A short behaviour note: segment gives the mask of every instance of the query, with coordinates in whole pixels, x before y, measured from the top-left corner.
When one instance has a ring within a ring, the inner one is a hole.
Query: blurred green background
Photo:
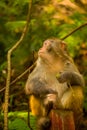
[[[31,17],[29,29],[22,43],[12,54],[12,64],[11,81],[13,80],[19,75],[25,71],[28,67],[32,65],[35,60],[36,56],[36,53],[41,46],[44,40],[50,37],[53,37],[62,38],[68,34],[74,29],[79,26],[87,22],[87,1],[85,0],[37,0],[33,0],[31,13]],[[18,41],[22,33],[24,26],[25,26],[27,17],[29,0],[0,0],[0,90],[2,90],[5,86],[6,82],[7,70],[7,53],[10,48]],[[67,42],[68,48],[70,55],[74,58],[75,62],[78,67],[79,70],[84,77],[86,85],[87,86],[87,25],[71,35],[66,39],[64,40]],[[20,80],[10,87],[9,109],[9,111],[16,111],[27,110],[27,98],[25,94],[24,87],[26,80],[28,76],[28,72],[25,76],[20,79]],[[4,95],[4,91],[0,91],[0,111],[3,112]],[[85,93],[84,108],[85,114],[87,111],[87,88],[86,86],[85,89]]]

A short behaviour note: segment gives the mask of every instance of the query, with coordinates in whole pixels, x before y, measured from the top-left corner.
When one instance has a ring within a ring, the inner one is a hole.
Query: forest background
[[[62,38],[68,34],[74,29],[83,24],[87,22],[87,1],[85,0],[37,0],[33,0],[31,14],[31,16],[29,24],[29,30],[24,38],[22,43],[12,54],[12,59],[11,82],[21,74],[35,62],[37,56],[37,52],[40,47],[41,47],[44,40],[50,37],[53,37]],[[22,33],[24,27],[26,23],[26,19],[27,17],[29,0],[0,0],[0,111],[3,112],[4,107],[4,92],[6,92],[2,89],[6,86],[7,70],[7,53],[10,48],[18,41]],[[70,55],[74,58],[75,62],[79,69],[79,70],[84,77],[86,85],[85,86],[85,92],[84,109],[85,115],[87,112],[87,80],[87,26],[85,26],[74,33],[64,40],[67,42],[68,48]],[[27,97],[24,90],[25,84],[26,81],[29,73],[26,73],[23,77],[12,85],[10,87],[9,107],[9,111],[16,111],[27,110]]]

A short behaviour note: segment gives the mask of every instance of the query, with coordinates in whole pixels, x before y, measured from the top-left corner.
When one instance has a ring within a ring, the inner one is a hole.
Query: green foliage
[[[22,130],[20,129],[25,130],[29,130],[29,128],[27,124],[21,119],[15,119],[14,121],[9,124],[9,130]]]
[[[53,1],[45,0],[44,1],[40,0],[33,0],[32,10],[31,15],[31,19],[29,28],[29,32],[27,33],[25,38],[23,42],[12,55],[12,67],[15,73],[14,74],[12,78],[13,78],[21,73],[25,70],[27,66],[31,65],[33,57],[32,54],[33,51],[38,51],[38,50],[41,46],[44,40],[50,37],[53,37],[62,38],[65,36],[74,29],[87,21],[87,10],[86,12],[82,5],[82,8],[77,6],[72,7],[72,4],[76,4],[74,2],[76,0],[69,0],[74,3],[69,4],[71,3],[70,2],[65,4],[62,0]],[[4,76],[2,73],[7,67],[7,53],[10,48],[18,41],[20,37],[24,27],[26,23],[26,21],[28,9],[29,0],[0,0],[0,50],[0,77],[1,75],[0,81],[0,83],[3,78],[5,85],[6,77],[6,73]],[[87,45],[87,26],[85,26],[85,27],[79,30],[70,36],[66,39],[64,40],[67,42],[70,55],[74,58],[79,56],[81,47],[83,42]],[[84,61],[82,61],[85,63],[81,63],[83,68],[86,68],[87,64],[85,59]],[[82,69],[83,73],[87,74],[87,68],[86,70]],[[85,101],[85,106],[86,108],[87,104]],[[84,64],[85,67],[83,67]]]
[[[6,28],[10,30],[9,31],[18,33],[22,31],[26,23],[26,21],[15,21],[11,22],[7,22],[6,24]]]
[[[17,5],[22,6],[23,6],[27,3],[29,3],[29,0],[15,0],[17,1],[13,1],[13,5],[15,6],[19,6]],[[20,3],[21,3],[21,4],[20,5]]]
[[[13,112],[9,112],[8,116],[9,118],[9,119],[13,117],[16,118],[16,117],[27,118],[28,113],[26,112],[20,112],[17,111]]]
[[[64,21],[64,20],[65,19],[61,20],[61,14],[59,10],[47,0],[46,0],[43,2],[40,1],[40,0],[36,0],[33,2],[32,11],[32,15],[30,23],[30,29],[29,34],[27,34],[26,38],[22,46],[16,51],[15,52],[12,58],[12,59],[14,66],[18,66],[17,67],[21,65],[23,66],[23,59],[26,59],[33,51],[37,51],[40,47],[43,41],[44,40],[49,37],[56,37],[60,38],[66,35],[67,34],[76,27],[84,23],[87,15],[85,14],[86,13],[82,14],[76,11],[69,16],[68,18],[68,19],[72,20],[74,24],[69,23]],[[2,26],[1,29],[2,33],[0,34],[0,38],[3,45],[4,45],[4,49],[6,53],[3,52],[6,57],[6,55],[7,51],[13,46],[20,37],[21,34],[23,30],[23,28],[26,22],[27,13],[28,5],[29,0],[18,0],[12,1],[8,0],[8,2],[1,0],[0,2],[0,6],[3,11],[1,14],[3,17],[0,18],[0,22]],[[70,52],[73,57],[75,57],[76,53],[74,53],[76,49],[74,48],[80,48],[75,46],[79,46],[80,42],[83,40],[85,40],[87,29],[82,29],[85,30],[83,34],[80,33],[76,35],[77,34],[70,36],[66,41],[70,44],[68,44]],[[79,38],[79,42],[78,44],[78,40]],[[60,2],[60,1],[61,0],[57,1]],[[56,17],[60,16],[59,17],[59,18]],[[14,64],[17,63],[17,65]],[[57,13],[58,11],[58,15]]]
[[[30,130],[27,124],[27,121],[28,117],[27,119],[28,113],[26,112],[10,112],[9,115],[9,130]],[[31,126],[33,129],[33,130],[37,129],[35,127],[36,118],[33,116],[32,115],[30,112],[30,122]]]

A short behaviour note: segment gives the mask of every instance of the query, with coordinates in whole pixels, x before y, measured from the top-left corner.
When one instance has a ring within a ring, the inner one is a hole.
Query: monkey
[[[57,109],[72,110],[76,116],[76,117],[81,115],[82,111],[84,96],[83,90],[85,85],[83,77],[80,73],[73,60],[69,55],[67,49],[67,44],[63,41],[59,39],[55,38],[52,38],[48,39],[43,42],[43,46],[39,49],[38,54],[38,58],[36,62],[36,66],[32,72],[29,76],[26,83],[25,88],[26,94],[28,94],[30,98],[29,102],[32,114],[38,117],[37,129],[39,130],[43,130],[48,129],[51,123],[49,118],[49,114],[52,108],[53,109]]]

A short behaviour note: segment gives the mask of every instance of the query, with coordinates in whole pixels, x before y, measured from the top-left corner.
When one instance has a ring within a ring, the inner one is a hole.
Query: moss
[[[29,126],[28,128],[27,117],[27,112],[13,112],[9,113],[9,130],[30,130]],[[36,130],[35,123],[36,125],[36,119],[33,115],[32,117],[32,114],[30,114],[30,124],[33,129],[34,130]]]
[[[29,130],[29,128],[26,122],[21,119],[18,118],[13,121],[9,123],[9,130]]]

